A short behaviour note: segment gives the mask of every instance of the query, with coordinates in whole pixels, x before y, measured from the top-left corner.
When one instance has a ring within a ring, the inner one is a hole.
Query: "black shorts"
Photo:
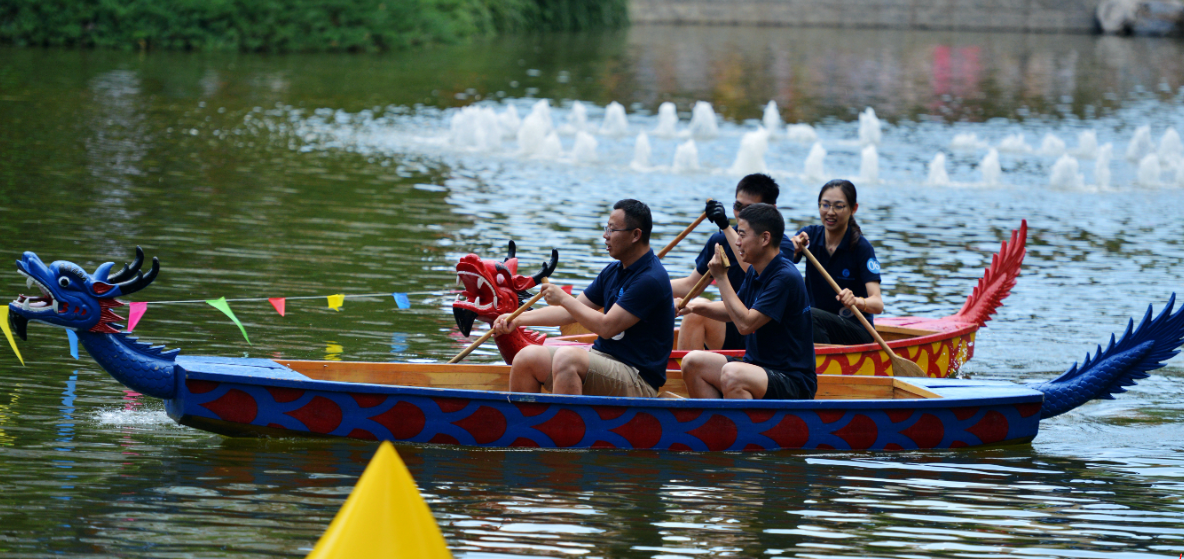
[[[745,344],[744,337],[741,335],[733,322],[725,322],[725,336],[722,348],[722,350],[741,350],[745,349]]]
[[[771,400],[813,400],[817,389],[817,382],[815,373],[808,376],[797,372],[788,372],[761,366],[768,376],[768,387],[762,399]],[[741,358],[726,356],[727,362],[745,362]]]

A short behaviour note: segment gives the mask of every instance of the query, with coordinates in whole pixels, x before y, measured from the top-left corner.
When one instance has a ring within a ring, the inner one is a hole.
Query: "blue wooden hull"
[[[1043,393],[1009,383],[944,379],[907,379],[908,383],[937,394],[940,398],[786,401],[757,401],[617,398],[514,393],[316,380],[267,359],[180,357],[177,396],[165,401],[170,416],[179,423],[229,435],[318,436],[489,447],[657,449],[683,451],[765,451],[785,449],[855,450],[898,450],[971,447],[1029,442],[1037,435]]]

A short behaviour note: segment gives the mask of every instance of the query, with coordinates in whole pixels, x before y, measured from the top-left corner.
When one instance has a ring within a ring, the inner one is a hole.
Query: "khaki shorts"
[[[583,395],[622,397],[656,397],[658,392],[641,377],[637,368],[628,365],[605,353],[594,349],[589,349],[589,369],[584,380]],[[550,376],[543,385],[549,392],[553,392],[552,379]],[[558,348],[557,346],[546,346],[553,358]]]

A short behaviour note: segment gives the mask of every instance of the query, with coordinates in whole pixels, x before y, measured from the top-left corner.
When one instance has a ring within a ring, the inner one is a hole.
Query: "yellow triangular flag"
[[[9,309],[6,303],[0,309],[0,330],[2,330],[10,345],[23,366],[25,365],[22,357],[16,344],[10,329],[8,320],[9,318]]]
[[[412,477],[390,442],[383,442],[355,486],[349,497],[307,558],[312,559],[352,559],[374,557],[393,559],[451,559],[451,555],[429,508],[418,491]]]
[[[342,294],[333,295],[327,296],[328,303],[328,307],[336,311],[340,311],[340,309],[343,305],[344,301],[344,295]]]

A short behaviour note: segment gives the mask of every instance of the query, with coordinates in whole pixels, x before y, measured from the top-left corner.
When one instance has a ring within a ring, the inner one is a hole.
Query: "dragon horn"
[[[549,262],[545,263],[540,271],[532,277],[536,285],[541,284],[543,279],[550,276],[557,269],[558,259],[558,253],[557,249],[552,249],[552,254]]]
[[[516,254],[516,245],[514,241],[510,240],[508,244],[508,256],[502,261],[505,262],[511,259],[515,258]]]
[[[133,263],[129,265],[125,264],[121,271],[113,275],[106,278],[107,283],[116,284],[131,279],[134,275],[138,274],[144,260],[144,253],[141,247],[137,245],[136,250],[136,257]]]
[[[125,296],[138,291],[148,286],[157,277],[159,270],[159,261],[157,257],[153,257],[152,267],[146,276],[137,270],[135,278],[125,282],[117,284],[120,289],[120,294]]]

